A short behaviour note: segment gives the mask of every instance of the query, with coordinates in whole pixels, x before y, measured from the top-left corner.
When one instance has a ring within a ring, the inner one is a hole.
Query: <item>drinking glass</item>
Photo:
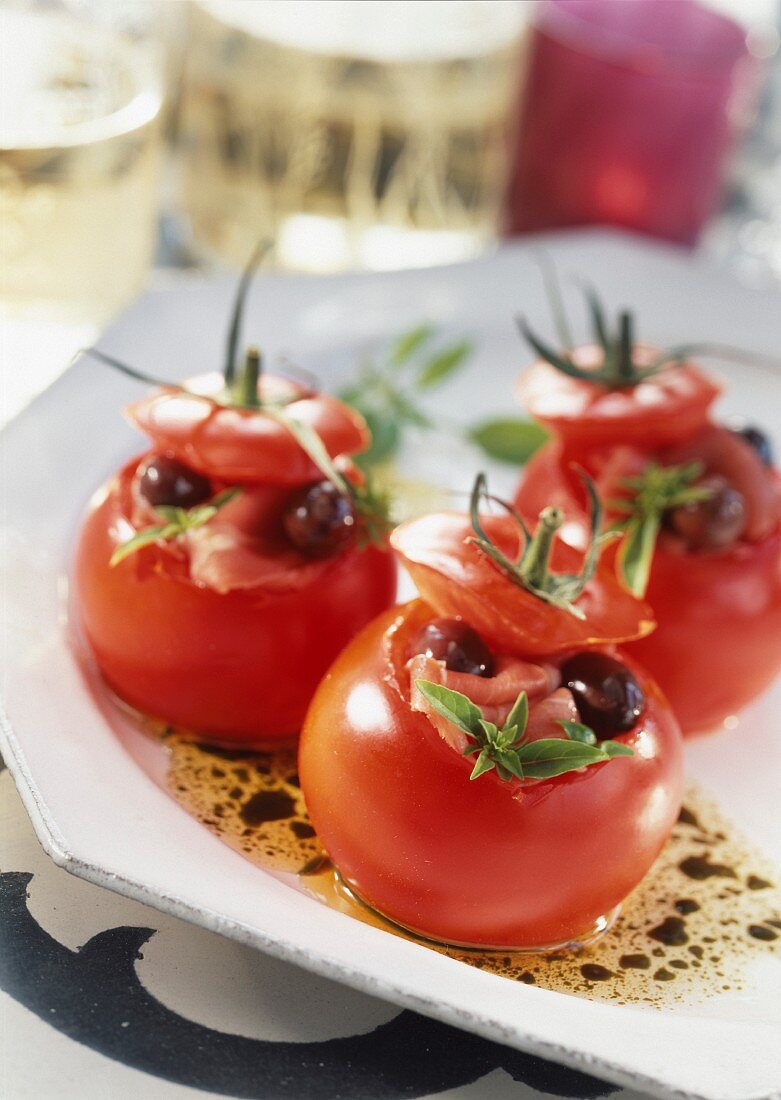
[[[159,6],[125,0],[102,3],[91,0],[49,0],[45,3],[5,3],[0,10],[0,383],[0,425],[63,370],[76,350],[95,341],[102,326],[142,287],[156,244],[159,170],[162,150],[162,51],[150,24]]]
[[[5,316],[99,323],[110,316],[141,286],[155,246],[162,92],[155,44],[123,33],[100,17],[112,13],[111,5],[49,4],[6,5],[0,12],[0,309]],[[116,13],[128,5],[116,4]]]
[[[496,237],[508,167],[508,118],[515,101],[527,7],[507,0],[399,0],[369,3],[359,0],[198,0],[192,11],[192,35],[181,108],[181,201],[197,246],[233,264],[244,264],[255,240],[274,239],[278,264],[323,271],[350,266],[393,267],[455,260],[470,255]]]

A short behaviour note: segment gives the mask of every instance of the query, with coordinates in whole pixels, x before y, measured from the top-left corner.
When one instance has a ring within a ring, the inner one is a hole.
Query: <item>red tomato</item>
[[[555,608],[519,586],[513,584],[474,542],[474,532],[468,517],[454,513],[431,514],[401,525],[390,538],[423,598],[443,616],[462,616],[490,642],[504,651],[523,656],[543,655],[610,642],[620,642],[643,636],[654,627],[650,608],[620,587],[611,568],[600,566],[576,604],[584,616],[583,620]],[[521,544],[518,528],[509,516],[487,516],[482,518],[485,531],[510,559],[516,559]],[[551,563],[556,572],[578,572],[583,555],[561,541],[555,547]]]
[[[647,595],[659,623],[655,634],[633,645],[631,653],[649,669],[668,698],[685,734],[712,730],[766,689],[781,670],[781,527],[770,536],[757,543],[740,542],[730,549],[701,554],[680,553],[659,544],[655,555]]]
[[[452,749],[424,714],[411,710],[405,665],[409,641],[436,612],[418,601],[385,613],[363,631],[340,656],[317,690],[304,726],[299,755],[301,781],[314,826],[345,881],[365,901],[396,922],[425,936],[450,943],[514,948],[551,946],[579,939],[626,897],[649,869],[677,817],[682,791],[682,759],[679,730],[667,705],[645,673],[630,665],[645,694],[646,706],[634,729],[619,737],[635,754],[547,780],[505,782],[494,771],[469,781],[473,762]]]
[[[141,712],[221,741],[263,743],[292,737],[299,730],[308,703],[322,674],[353,635],[395,599],[396,569],[391,553],[372,546],[360,550],[355,546],[327,560],[312,562],[263,534],[253,567],[264,572],[266,583],[223,591],[192,580],[187,554],[175,545],[149,545],[112,567],[109,563],[113,550],[132,533],[132,479],[143,457],[132,462],[100,492],[84,523],[77,549],[74,574],[75,593],[83,628],[105,680],[117,694]],[[289,490],[270,489],[268,501],[259,512],[271,515]],[[211,569],[246,569],[245,561],[223,563],[217,555]]]
[[[218,476],[229,483],[255,481],[285,485],[298,485],[318,480],[323,476],[286,427],[262,412],[220,405],[209,399],[219,394],[224,384],[221,374],[212,374],[185,381],[185,387],[205,396],[201,397],[172,388],[160,388],[127,409],[128,418],[151,439],[157,451],[173,456],[202,473]],[[358,413],[337,399],[322,393],[311,393],[297,383],[274,376],[262,376],[259,393],[266,399],[288,398],[283,410],[289,417],[304,423],[316,431],[331,457],[358,453],[368,447],[369,436],[365,423]]]
[[[655,633],[632,644],[631,652],[642,662],[668,697],[685,734],[708,731],[718,725],[763,691],[781,670],[781,526],[777,521],[769,534],[755,542],[742,540],[725,550],[698,553],[686,552],[676,540],[661,535],[657,543],[646,598],[658,623]],[[517,507],[526,515],[536,515],[541,503],[555,503],[575,520],[580,509],[580,526],[573,522],[569,530],[576,543],[583,540],[585,517],[571,472],[557,444],[547,444],[528,464],[516,498]],[[704,433],[707,442],[716,429]],[[691,457],[688,451],[680,451],[682,458]]]
[[[706,424],[710,407],[722,389],[717,383],[692,363],[670,366],[632,388],[611,389],[563,374],[550,364],[540,359],[521,375],[518,387],[519,399],[533,417],[557,435],[569,458],[578,457],[591,448],[618,444],[653,449],[686,440]],[[603,352],[594,345],[575,349],[572,357],[580,367],[597,368]],[[659,355],[658,350],[639,344],[634,351],[635,364],[641,367]]]

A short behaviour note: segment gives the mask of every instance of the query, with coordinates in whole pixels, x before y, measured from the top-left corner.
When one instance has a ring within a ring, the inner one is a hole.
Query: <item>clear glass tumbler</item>
[[[443,262],[469,256],[497,236],[508,165],[508,116],[515,103],[527,6],[504,0],[399,0],[369,3],[361,0],[200,0],[193,6],[191,47],[186,67],[181,117],[181,201],[197,245],[233,265],[243,263],[256,240],[266,237],[276,242],[276,261],[284,266],[313,270],[362,266],[380,268]]]
[[[113,8],[87,4],[9,4],[0,11],[0,315],[74,323],[102,323],[139,289],[155,248],[161,139],[162,92],[157,44],[135,38],[100,18]]]

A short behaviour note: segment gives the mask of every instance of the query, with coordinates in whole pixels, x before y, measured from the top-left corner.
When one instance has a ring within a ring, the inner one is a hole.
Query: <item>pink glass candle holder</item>
[[[746,49],[746,32],[738,23],[691,0],[541,0],[532,33],[528,75],[520,123],[517,163],[509,194],[508,227],[510,233],[588,224],[615,224],[685,244],[694,244],[704,223],[717,207],[729,156],[753,99],[757,65]]]

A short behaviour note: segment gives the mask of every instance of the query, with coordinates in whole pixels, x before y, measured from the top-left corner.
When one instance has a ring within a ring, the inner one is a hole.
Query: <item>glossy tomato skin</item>
[[[652,672],[673,706],[684,733],[692,734],[712,731],[763,692],[781,671],[781,528],[758,543],[740,543],[728,550],[699,554],[671,553],[662,546],[657,549],[646,596],[658,620],[656,632],[632,645],[631,653]]]
[[[221,593],[189,581],[185,568],[157,545],[144,548],[113,567],[109,563],[124,515],[120,478],[115,478],[97,497],[84,522],[77,547],[74,566],[75,599],[84,632],[106,682],[121,698],[146,715],[202,734],[207,740],[234,743],[271,744],[296,736],[316,685],[341,648],[373,617],[395,599],[396,569],[391,553],[372,547],[348,550],[330,561],[314,582],[287,592],[268,593],[257,587]]]
[[[655,633],[630,644],[630,653],[646,667],[670,701],[685,735],[711,731],[763,691],[781,670],[781,527],[756,543],[741,542],[726,550],[704,553],[685,553],[660,538],[656,548],[646,599],[657,621]],[[556,444],[548,444],[529,463],[515,499],[522,513],[535,516],[544,502],[559,505],[572,517],[581,507],[573,488],[573,478]]]
[[[561,442],[569,460],[579,460],[594,448],[628,444],[639,449],[657,449],[687,440],[707,424],[710,408],[722,390],[720,384],[693,363],[686,363],[663,370],[633,388],[611,389],[563,374],[546,361],[538,360],[522,373],[518,385],[518,398],[532,417],[551,430]],[[601,365],[603,353],[595,346],[588,345],[574,349],[572,356],[580,368],[593,369]],[[657,348],[635,344],[634,359],[638,366],[649,365],[660,353]]]
[[[148,436],[157,451],[176,458],[202,474],[219,477],[228,483],[257,482],[293,486],[319,480],[322,473],[300,446],[288,428],[273,417],[260,411],[227,406],[216,401],[224,384],[221,374],[200,375],[185,382],[186,391],[166,386],[152,392],[125,410],[131,423]],[[260,395],[269,400],[284,398],[283,414],[315,431],[331,458],[354,454],[366,449],[370,438],[365,421],[355,410],[330,395],[310,392],[299,384],[274,375],[263,375],[259,384]]]
[[[646,696],[647,707],[636,728],[620,738],[634,748],[634,755],[549,780],[522,785],[504,783],[493,772],[470,782],[472,763],[449,747],[424,715],[411,711],[388,643],[394,634],[435,615],[418,601],[385,613],[365,629],[340,656],[319,687],[307,716],[299,749],[299,772],[312,822],[343,878],[362,898],[391,919],[430,938],[455,943],[519,948],[556,945],[576,940],[628,895],[656,858],[678,814],[682,792],[682,756],[679,730],[666,702],[644,672],[631,664]]]

